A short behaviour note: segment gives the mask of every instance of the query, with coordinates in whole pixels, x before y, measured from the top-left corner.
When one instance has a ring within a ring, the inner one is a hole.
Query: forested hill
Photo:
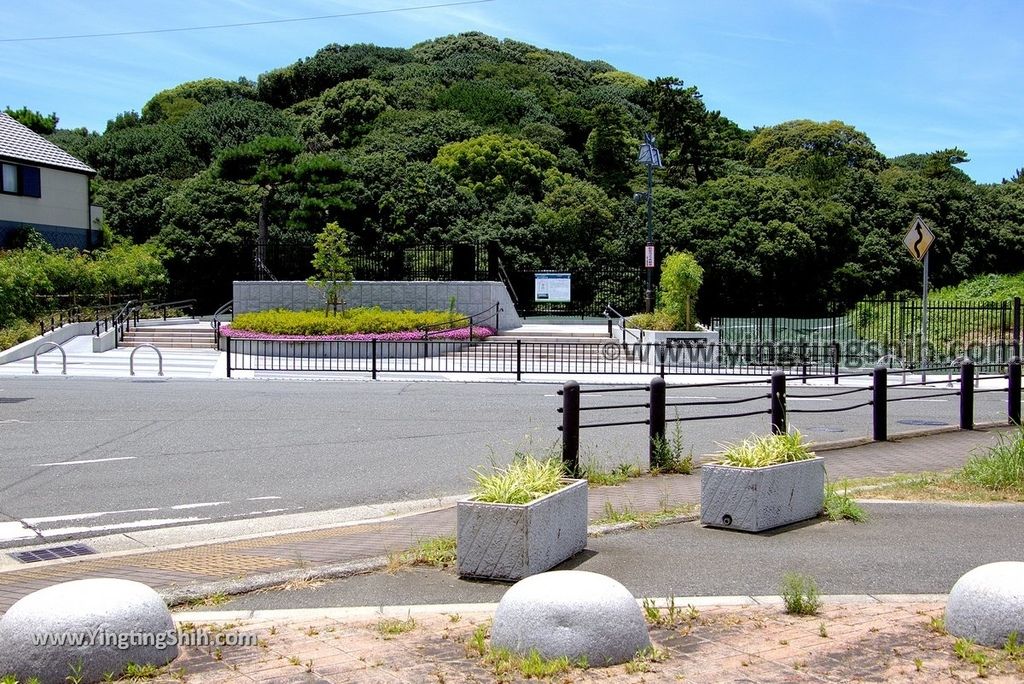
[[[653,131],[667,166],[655,175],[654,224],[660,255],[669,249],[692,251],[706,272],[701,298],[704,310],[853,301],[865,295],[918,287],[920,269],[899,242],[915,214],[923,215],[938,235],[932,259],[933,283],[940,287],[979,273],[1018,270],[1024,261],[1024,184],[1020,174],[1000,185],[977,185],[956,167],[968,159],[964,150],[932,150],[887,160],[864,134],[849,123],[796,120],[748,132],[704,104],[697,87],[673,77],[649,81],[600,61],[588,61],[522,43],[474,33],[439,38],[405,49],[360,45],[328,45],[311,57],[258,76],[257,81],[203,79],[157,93],[140,110],[116,115],[102,134],[59,129],[50,138],[99,170],[94,193],[112,229],[137,241],[158,240],[169,248],[172,279],[209,277],[217,252],[255,239],[261,205],[272,242],[310,242],[328,220],[339,220],[361,245],[498,240],[511,267],[586,270],[641,266],[645,227],[644,209],[633,194],[646,189],[645,169],[635,161],[642,132]]]

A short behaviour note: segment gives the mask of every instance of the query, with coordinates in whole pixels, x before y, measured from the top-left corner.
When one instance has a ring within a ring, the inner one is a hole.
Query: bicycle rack
[[[886,354],[878,359],[875,365],[886,363],[891,361],[897,364],[901,370],[902,378],[901,384],[906,384],[906,378],[908,370],[904,359],[894,354]]]
[[[162,352],[154,345],[149,343],[143,343],[134,348],[130,355],[130,375],[135,376],[134,367],[134,356],[141,348],[151,348],[158,354],[158,376],[163,376]]]
[[[953,373],[953,369],[961,368],[964,362],[972,360],[968,356],[964,355],[965,356],[958,356],[950,362],[950,370],[948,376],[947,387],[953,387],[954,385],[952,381]],[[975,372],[974,383],[975,388],[980,386],[980,374]]]
[[[66,353],[61,344],[50,341],[42,342],[36,349],[33,355],[33,374],[39,374],[38,367],[38,356],[42,351],[45,346],[47,351],[50,351],[54,348],[58,349],[62,355],[62,375],[67,375],[67,360]]]

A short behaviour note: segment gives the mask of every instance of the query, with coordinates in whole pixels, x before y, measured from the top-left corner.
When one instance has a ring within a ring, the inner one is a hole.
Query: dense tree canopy
[[[272,242],[312,243],[330,221],[347,227],[354,247],[491,240],[499,242],[509,269],[547,268],[602,272],[601,296],[612,297],[641,265],[645,209],[632,196],[646,190],[646,169],[635,160],[643,132],[654,133],[667,167],[654,174],[654,225],[659,254],[689,251],[705,271],[698,304],[702,312],[809,309],[848,304],[866,295],[914,289],[921,269],[899,243],[915,214],[926,218],[938,237],[931,260],[933,284],[943,286],[980,273],[1019,270],[1024,258],[1024,185],[1021,171],[1008,169],[1004,184],[977,185],[961,169],[970,155],[958,147],[885,158],[864,132],[845,122],[796,120],[747,131],[706,106],[699,88],[674,76],[649,81],[606,64],[476,32],[429,40],[408,49],[330,44],[313,55],[249,80],[200,79],[158,92],[136,112],[115,114],[102,134],[58,129],[50,138],[98,169],[93,192],[114,232],[137,242],[153,240],[168,248],[172,284],[189,281],[221,290],[215,259],[260,235]],[[44,127],[57,119],[24,109],[16,113]]]

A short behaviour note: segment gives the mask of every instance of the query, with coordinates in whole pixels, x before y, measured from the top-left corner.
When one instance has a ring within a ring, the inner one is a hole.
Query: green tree
[[[278,137],[262,137],[252,142],[227,150],[221,154],[216,163],[215,174],[219,177],[239,184],[257,186],[261,191],[261,197],[257,220],[259,242],[265,246],[269,240],[267,219],[270,206],[276,192],[282,185],[292,180],[295,170],[294,162],[296,157],[302,150],[301,144],[290,138]]]
[[[593,111],[594,126],[586,141],[585,151],[590,173],[595,182],[610,193],[622,194],[627,191],[630,180],[636,175],[637,167],[635,160],[637,147],[636,135],[630,132],[628,118],[624,109],[608,104],[602,104]]]
[[[54,133],[59,119],[55,112],[45,116],[37,111],[31,110],[25,107],[16,110],[6,107],[3,111],[10,116],[35,132],[42,135],[48,135]]]
[[[314,269],[314,276],[306,280],[309,284],[322,290],[325,298],[325,316],[332,310],[337,316],[339,304],[344,309],[344,293],[352,287],[353,271],[349,260],[348,233],[338,223],[332,222],[327,224],[322,233],[317,237],[312,265]]]
[[[658,307],[666,311],[682,324],[682,330],[691,330],[696,329],[694,311],[697,295],[703,281],[703,270],[691,253],[685,252],[677,252],[668,255],[662,260],[658,296]]]
[[[556,159],[552,154],[525,140],[505,135],[487,134],[467,140],[443,146],[432,163],[450,176],[459,185],[479,198],[486,200],[498,199],[514,191],[537,199],[541,196],[545,179],[558,174],[555,169]]]
[[[163,121],[174,123],[200,107],[225,99],[255,97],[255,89],[251,84],[244,81],[230,81],[214,78],[207,78],[186,82],[156,94],[142,107],[141,118],[143,123],[157,123]]]
[[[831,183],[849,170],[860,169],[875,172],[881,171],[887,164],[884,156],[879,153],[869,138],[863,133],[841,121],[819,122],[807,120],[794,120],[756,131],[747,148],[747,159],[752,165],[772,172],[804,177],[819,183]]]

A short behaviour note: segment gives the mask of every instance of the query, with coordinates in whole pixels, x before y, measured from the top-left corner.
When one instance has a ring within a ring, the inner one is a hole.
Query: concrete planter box
[[[658,331],[627,328],[626,333],[627,344],[639,341],[645,344],[657,344],[665,348],[665,365],[682,366],[697,366],[716,361],[720,352],[720,340],[718,331]]]
[[[514,581],[548,570],[583,550],[586,546],[587,528],[587,480],[566,480],[566,487],[527,504],[520,505],[477,502],[471,499],[457,503],[457,568],[459,576]]]
[[[807,460],[781,464],[760,468],[744,468],[714,464],[701,465],[701,525],[757,532],[790,524],[818,516],[823,509],[825,474],[824,459],[818,456]]]

